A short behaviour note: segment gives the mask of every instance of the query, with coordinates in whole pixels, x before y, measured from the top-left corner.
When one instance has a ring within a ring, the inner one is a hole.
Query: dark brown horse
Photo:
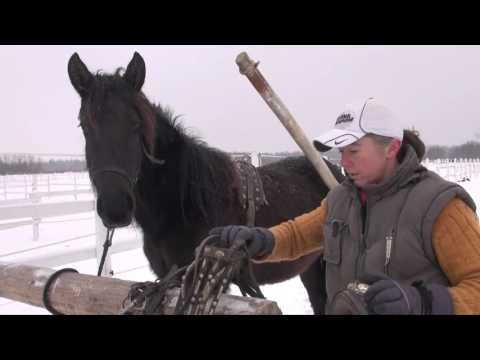
[[[188,135],[170,112],[150,102],[141,91],[146,75],[145,63],[137,52],[122,76],[119,69],[113,74],[91,74],[76,52],[69,60],[68,71],[72,84],[81,97],[79,120],[86,140],[86,160],[89,173],[97,195],[97,211],[106,227],[126,226],[135,220],[143,230],[144,251],[152,269],[158,277],[163,277],[173,265],[184,266],[193,260],[194,250],[212,227],[229,224],[245,224],[246,216],[239,199],[240,185],[238,170],[229,155]],[[268,204],[263,206],[256,214],[256,226],[270,227],[318,207],[329,190],[306,158],[297,156],[258,168]],[[325,297],[322,259],[317,252],[291,262],[254,265],[254,272],[259,284],[280,282],[300,274],[308,293],[315,313],[323,313]],[[342,176],[338,168],[329,164],[336,178],[341,180]]]

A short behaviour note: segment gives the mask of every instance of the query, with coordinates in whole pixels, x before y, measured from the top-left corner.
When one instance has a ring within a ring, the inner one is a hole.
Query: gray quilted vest
[[[403,284],[410,284],[417,280],[449,286],[449,282],[437,262],[432,245],[432,227],[441,211],[454,197],[458,197],[476,212],[474,201],[462,187],[455,183],[449,182],[420,165],[416,152],[407,144],[408,149],[394,176],[382,184],[367,186],[364,190],[367,194],[365,225],[362,232],[362,211],[358,191],[349,179],[329,192],[327,200],[328,211],[324,229],[327,297],[329,303],[336,293],[345,289],[348,283],[358,279],[365,273],[384,273]]]

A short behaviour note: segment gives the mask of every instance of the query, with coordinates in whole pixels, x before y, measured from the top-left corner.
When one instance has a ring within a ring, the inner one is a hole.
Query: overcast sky
[[[73,46],[12,46],[0,45],[0,152],[61,153],[83,153],[84,141],[81,130],[77,128],[80,99],[70,83],[67,73],[67,63],[70,56],[76,51],[91,71],[113,72],[117,67],[126,67],[134,52],[138,51],[146,61],[147,74],[143,91],[151,101],[170,107],[177,114],[181,114],[183,124],[194,134],[213,146],[228,151],[291,151],[299,149],[285,129],[247,79],[239,73],[234,58],[245,50],[253,60],[260,61],[259,69],[299,123],[310,139],[331,127],[346,103],[372,96],[390,106],[405,127],[415,126],[427,144],[455,145],[470,140],[480,140],[480,46],[226,46]]]

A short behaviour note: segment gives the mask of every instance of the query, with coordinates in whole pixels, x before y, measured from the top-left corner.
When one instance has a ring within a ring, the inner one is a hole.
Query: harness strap
[[[92,171],[91,176],[94,181],[96,177],[100,174],[105,173],[111,173],[121,177],[122,178],[127,182],[130,188],[133,188],[137,181],[137,178],[132,178],[122,169],[118,167],[113,166],[109,166],[109,167],[102,168],[95,170]]]
[[[156,165],[164,165],[166,162],[166,160],[162,159],[158,159],[151,155],[147,150],[144,143],[142,145],[143,151],[145,155],[150,161],[152,163]]]
[[[263,188],[262,181],[257,169],[251,163],[241,160],[235,160],[234,162],[237,168],[240,181],[239,198],[240,203],[246,212],[246,222],[247,226],[255,226],[255,218],[256,212],[264,205],[268,204]]]
[[[247,217],[247,226],[251,227],[255,226],[255,207],[254,190],[253,177],[251,176],[247,176],[247,196],[248,200]]]

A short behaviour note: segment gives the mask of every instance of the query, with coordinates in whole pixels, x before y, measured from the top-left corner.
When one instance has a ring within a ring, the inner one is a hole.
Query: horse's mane
[[[235,195],[234,187],[237,182],[231,158],[224,152],[210,147],[202,140],[188,133],[179,120],[179,116],[175,116],[169,108],[164,109],[158,105],[152,105],[156,113],[155,140],[155,149],[160,157],[163,148],[168,148],[171,155],[167,161],[173,161],[178,175],[178,187],[179,201],[184,221],[188,222],[192,217],[201,215],[208,225],[212,226],[218,222],[225,212],[225,208]]]

